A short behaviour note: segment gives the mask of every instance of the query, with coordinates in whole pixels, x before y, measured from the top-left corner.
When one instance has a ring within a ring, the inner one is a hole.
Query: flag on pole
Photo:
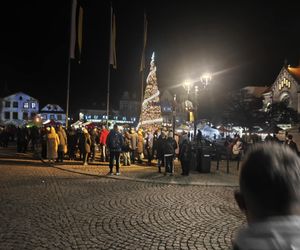
[[[140,68],[140,72],[144,70],[145,66],[145,54],[147,39],[147,18],[145,13],[144,15],[144,32],[143,47],[141,62]]]
[[[111,6],[111,22],[110,39],[110,56],[109,61],[110,65],[112,65],[115,70],[117,68],[116,53],[116,27],[115,14],[113,13],[113,9]]]
[[[75,59],[75,55],[76,39],[76,16],[77,4],[77,0],[73,0],[72,3],[71,23],[70,41],[70,50],[69,54],[71,59]]]
[[[70,58],[75,60],[77,57],[80,64],[81,51],[82,49],[82,44],[83,24],[83,8],[78,4],[77,0],[73,0],[72,3],[71,23],[70,42]]]
[[[83,26],[83,9],[80,5],[79,10],[78,27],[77,39],[78,41],[78,48],[79,56],[78,54],[79,63],[80,63],[82,47],[82,42]]]

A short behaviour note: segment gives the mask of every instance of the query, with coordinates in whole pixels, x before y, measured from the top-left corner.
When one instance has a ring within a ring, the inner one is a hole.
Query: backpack
[[[119,134],[116,134],[112,135],[112,136],[110,140],[110,148],[114,149],[118,149],[121,148],[121,142],[119,138]]]

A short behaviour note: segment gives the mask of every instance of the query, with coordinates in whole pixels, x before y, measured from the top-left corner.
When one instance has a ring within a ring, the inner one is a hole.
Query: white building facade
[[[0,116],[0,121],[5,124],[10,124],[21,125],[25,123],[29,120],[32,120],[37,114],[39,110],[39,104],[38,100],[22,92],[18,92],[18,93],[13,94],[3,98],[2,99],[1,101],[2,105]]]
[[[42,108],[39,115],[40,115],[43,121],[44,122],[53,120],[52,121],[58,122],[62,124],[65,124],[66,120],[66,115],[64,111],[59,105],[55,104],[47,104],[46,106]]]

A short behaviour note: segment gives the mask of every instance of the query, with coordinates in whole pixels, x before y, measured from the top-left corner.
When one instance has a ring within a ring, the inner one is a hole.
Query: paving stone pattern
[[[47,166],[38,163],[32,164],[26,161],[22,163],[0,161],[0,249],[230,249],[235,231],[245,222],[233,199],[233,187],[213,186],[176,185],[107,178],[84,175]]]

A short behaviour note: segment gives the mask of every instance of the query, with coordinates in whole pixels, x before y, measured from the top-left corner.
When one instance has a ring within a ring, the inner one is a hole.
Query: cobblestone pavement
[[[179,185],[151,182],[142,182],[124,179],[112,178],[105,178],[94,175],[79,174],[61,165],[61,169],[45,165],[20,156],[13,159],[1,157],[0,165],[0,249],[230,249],[235,232],[244,222],[244,218],[233,201],[233,187],[223,186]],[[89,165],[89,168],[102,168]]]

